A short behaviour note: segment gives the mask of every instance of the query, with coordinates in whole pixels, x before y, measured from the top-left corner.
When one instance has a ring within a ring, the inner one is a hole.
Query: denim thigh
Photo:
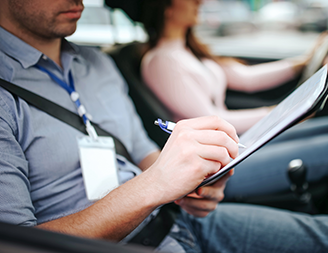
[[[258,253],[275,252],[280,253],[299,252],[297,253],[320,252],[328,252],[328,215],[310,215],[271,208],[259,206],[240,204],[219,204],[217,209],[204,218],[196,218],[184,212],[183,212],[176,222],[180,230],[169,235],[176,239],[186,252],[197,252],[210,253],[214,252],[233,253],[243,252]]]

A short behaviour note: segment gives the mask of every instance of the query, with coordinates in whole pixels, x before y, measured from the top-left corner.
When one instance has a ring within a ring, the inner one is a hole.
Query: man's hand
[[[230,158],[235,158],[238,153],[238,138],[235,130],[232,125],[216,116],[209,116],[199,118],[180,121],[175,127],[169,139],[156,162],[140,176],[146,177],[148,182],[147,187],[151,189],[151,193],[149,196],[153,201],[159,205],[180,199],[192,191],[208,176],[216,172],[230,162]],[[206,200],[220,199],[211,188],[220,189],[223,181],[219,180],[214,186],[201,188],[200,196],[206,196]]]
[[[224,191],[226,183],[230,177],[233,173],[233,170],[230,170],[228,173],[212,185],[199,188],[196,192],[194,192],[179,200],[176,200],[175,203],[179,205],[188,213],[197,217],[205,217],[211,212],[215,210],[219,202],[223,201],[224,195]]]

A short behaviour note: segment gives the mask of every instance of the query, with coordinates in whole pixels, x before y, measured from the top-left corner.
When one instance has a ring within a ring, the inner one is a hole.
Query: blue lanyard
[[[92,138],[97,139],[97,134],[95,130],[91,124],[86,114],[87,114],[85,107],[82,105],[79,98],[79,94],[77,93],[75,89],[74,82],[71,71],[69,71],[69,81],[70,85],[67,84],[67,83],[60,79],[55,75],[51,72],[45,68],[38,65],[35,65],[35,67],[44,72],[48,74],[50,78],[58,84],[68,92],[72,101],[74,102],[77,108],[79,114],[82,118],[85,125],[86,125],[86,129],[88,133]]]

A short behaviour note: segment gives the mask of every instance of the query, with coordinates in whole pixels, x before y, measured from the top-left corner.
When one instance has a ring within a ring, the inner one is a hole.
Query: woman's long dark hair
[[[166,9],[171,5],[171,0],[143,0],[143,6],[141,15],[144,26],[149,37],[148,46],[147,50],[148,50],[156,46],[158,42],[163,34],[165,18],[164,14]],[[188,28],[186,35],[186,45],[198,59],[204,58],[208,58],[212,59],[214,58],[209,51],[208,47],[200,42],[195,36],[191,28]]]

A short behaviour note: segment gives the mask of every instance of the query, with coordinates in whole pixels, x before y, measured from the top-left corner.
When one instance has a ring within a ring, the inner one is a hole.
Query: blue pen
[[[170,134],[171,134],[176,124],[172,122],[168,121],[165,121],[165,122],[158,118],[159,119],[155,120],[154,124],[159,126],[162,130]],[[238,143],[238,147],[242,148],[246,148],[246,146],[240,143]]]

